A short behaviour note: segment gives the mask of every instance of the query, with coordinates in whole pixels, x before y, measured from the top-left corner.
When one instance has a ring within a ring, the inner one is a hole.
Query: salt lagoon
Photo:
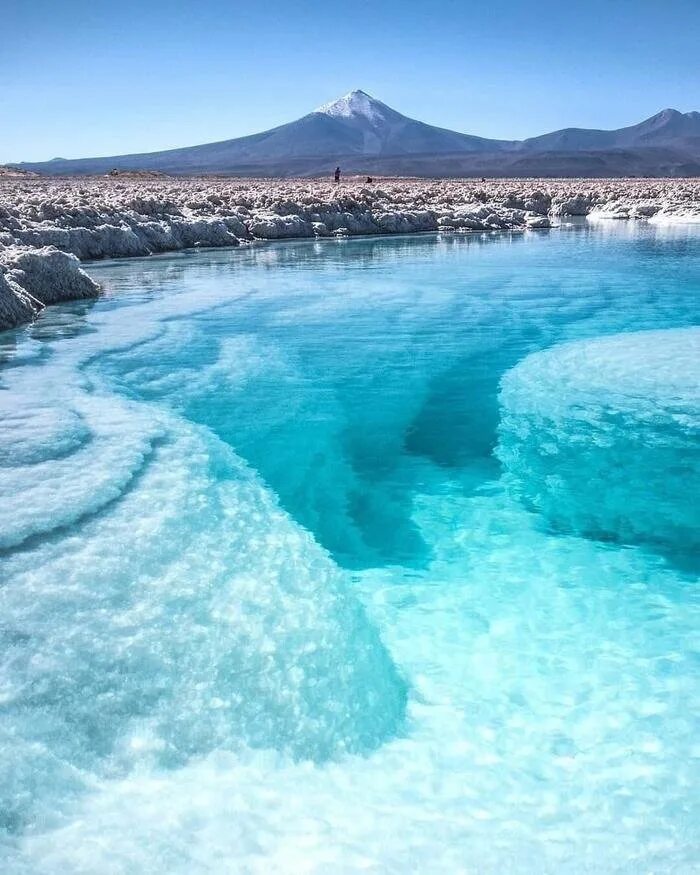
[[[691,226],[572,222],[544,233],[301,241],[85,264],[104,295],[48,308],[29,326],[0,334],[0,820],[3,869],[15,873],[419,873],[691,873],[700,860],[699,623],[696,496],[698,484],[700,230]]]

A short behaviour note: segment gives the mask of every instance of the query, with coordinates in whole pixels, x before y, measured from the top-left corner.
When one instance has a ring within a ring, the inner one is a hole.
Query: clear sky
[[[216,141],[256,132],[289,121],[357,87],[406,114],[430,123],[488,137],[521,138],[568,126],[612,128],[634,123],[666,107],[700,110],[700,0],[402,0],[334,2],[310,0],[201,0],[194,2],[171,0],[0,0],[0,162],[120,154]]]

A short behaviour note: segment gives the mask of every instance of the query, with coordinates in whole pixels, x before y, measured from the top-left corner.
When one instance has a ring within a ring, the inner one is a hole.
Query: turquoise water
[[[0,860],[12,873],[631,873],[692,873],[700,866],[700,599],[698,595],[699,342],[700,233],[620,224],[604,227],[572,226],[542,234],[308,242],[95,264],[88,269],[106,288],[102,300],[48,309],[32,327],[0,335]]]

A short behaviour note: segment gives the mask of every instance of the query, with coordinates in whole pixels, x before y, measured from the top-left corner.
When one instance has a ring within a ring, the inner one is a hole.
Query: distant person
[[[486,180],[486,178],[482,176],[481,181],[481,182],[485,182]]]
[[[366,181],[366,183],[370,184],[373,183],[373,179],[371,176],[367,176]]]
[[[339,183],[340,182],[341,170],[339,166],[335,168],[334,179],[335,183]]]

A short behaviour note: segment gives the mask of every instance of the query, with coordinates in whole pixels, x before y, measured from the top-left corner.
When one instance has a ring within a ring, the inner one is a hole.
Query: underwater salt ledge
[[[700,328],[689,328],[631,333],[573,342],[535,353],[504,375],[500,395],[502,410],[498,453],[516,493],[541,512],[555,525],[576,533],[626,542],[650,542],[691,554],[700,544],[700,413],[697,396],[700,379]]]
[[[42,404],[31,404],[31,369],[17,368],[5,380],[0,447],[0,521],[3,585],[0,589],[3,649],[0,793],[0,826],[11,834],[55,823],[55,800],[78,798],[99,778],[116,777],[142,765],[171,769],[215,749],[266,748],[293,759],[323,761],[347,752],[366,753],[402,730],[407,688],[361,607],[327,553],[279,507],[276,498],[232,450],[209,433],[155,407],[102,394],[93,383],[89,392],[74,366],[88,354],[79,337],[71,360],[71,343]]]

